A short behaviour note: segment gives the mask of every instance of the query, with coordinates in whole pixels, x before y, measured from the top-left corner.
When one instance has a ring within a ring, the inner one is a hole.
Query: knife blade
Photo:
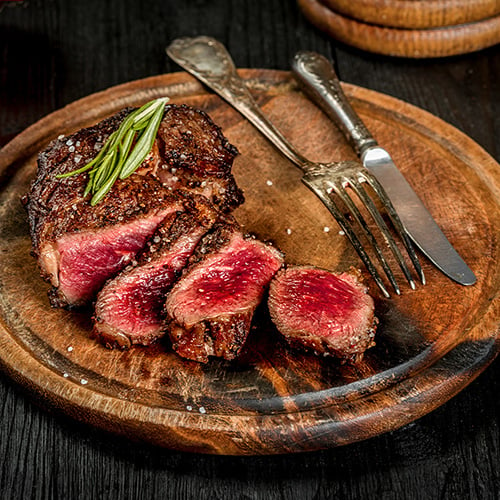
[[[381,148],[353,109],[344,93],[334,70],[327,58],[315,52],[301,51],[293,58],[292,67],[294,73],[304,89],[342,131],[367,169],[372,172],[388,194],[407,232],[417,247],[440,271],[453,280],[463,285],[473,285],[476,281],[475,275],[453,247],[411,186],[396,166],[388,152]]]

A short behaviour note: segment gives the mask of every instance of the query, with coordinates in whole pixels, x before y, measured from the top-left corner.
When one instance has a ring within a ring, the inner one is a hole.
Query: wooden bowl
[[[450,56],[474,52],[494,45],[500,42],[500,15],[495,15],[489,18],[463,24],[421,29],[406,29],[387,27],[360,21],[342,14],[330,8],[319,0],[298,0],[298,4],[307,18],[317,27],[338,41],[366,51],[392,56],[416,58],[432,58]],[[393,17],[396,22],[404,23],[407,16]],[[428,2],[405,2],[401,3],[420,4]]]
[[[369,24],[394,28],[427,29],[435,27],[455,26],[482,21],[500,14],[500,0],[494,0],[350,0],[321,0],[321,2],[332,11],[347,17]]]

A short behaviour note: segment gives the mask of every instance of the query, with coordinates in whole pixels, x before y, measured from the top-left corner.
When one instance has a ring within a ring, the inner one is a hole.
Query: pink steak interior
[[[162,312],[166,295],[177,277],[177,273],[183,269],[196,244],[204,232],[204,228],[198,228],[180,239],[169,252],[150,264],[141,266],[129,272],[122,273],[119,277],[108,284],[99,295],[97,306],[97,315],[110,326],[127,334],[138,336],[148,336],[159,333],[156,331],[162,327]]]
[[[361,285],[349,274],[338,275],[319,269],[306,268],[288,271],[282,275],[273,283],[271,291],[271,303],[279,319],[286,319],[287,328],[298,331],[304,330],[322,332],[332,336],[343,335],[343,325],[360,324],[365,322],[366,308],[371,306],[371,297],[360,290]],[[280,300],[272,300],[277,296]]]
[[[281,255],[274,249],[256,240],[248,239],[243,239],[241,235],[236,235],[228,246],[204,260],[202,265],[196,268],[182,280],[170,296],[167,305],[170,314],[175,317],[177,321],[187,325],[196,323],[202,320],[228,314],[243,312],[250,308],[254,308],[262,296],[265,288],[272,277],[280,267],[282,263]],[[174,310],[169,309],[169,303]]]
[[[57,241],[57,249],[59,253],[59,289],[70,303],[82,303],[92,299],[108,278],[112,277],[127,265],[145,244],[166,214],[158,214],[154,216],[134,221],[130,224],[113,226],[96,232],[88,233],[80,233],[65,235]]]

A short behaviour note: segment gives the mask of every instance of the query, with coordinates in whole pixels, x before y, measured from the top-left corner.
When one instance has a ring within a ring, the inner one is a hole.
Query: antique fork
[[[346,208],[371,246],[379,262],[396,293],[400,295],[400,289],[393,272],[377,240],[358,207],[345,188],[349,188],[356,194],[379,229],[412,289],[415,289],[415,283],[401,251],[395,241],[374,200],[363,185],[368,185],[378,197],[396,232],[400,238],[421,281],[425,283],[424,275],[417,257],[407,234],[390,200],[382,187],[370,172],[357,161],[347,161],[328,163],[318,163],[310,161],[297,151],[265,116],[260,109],[243,81],[239,76],[230,55],[221,43],[211,37],[202,36],[193,38],[181,38],[173,41],[166,49],[168,55],[177,63],[225,99],[253,124],[290,160],[298,166],[303,172],[302,182],[318,196],[335,218],[382,292],[386,297],[390,296],[382,278],[357,235],[351,223],[345,215],[343,208]],[[342,204],[338,204],[337,198],[341,200]]]

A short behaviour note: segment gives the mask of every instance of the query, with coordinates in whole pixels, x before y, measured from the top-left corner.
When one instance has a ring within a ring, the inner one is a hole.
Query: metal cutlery
[[[376,205],[378,198],[403,244],[420,280],[425,283],[423,272],[409,238],[389,198],[380,184],[372,174],[358,162],[350,161],[327,163],[315,163],[308,160],[292,146],[260,110],[245,84],[236,71],[235,65],[225,47],[215,39],[203,36],[192,38],[181,38],[173,41],[166,49],[168,55],[181,66],[217,93],[232,105],[263,133],[285,156],[299,167],[303,173],[302,181],[318,196],[335,218],[350,241],[380,289],[386,297],[390,296],[382,278],[374,265],[349,218],[355,222],[362,239],[367,242],[374,252],[389,281],[398,295],[400,290],[393,272],[376,238],[361,211],[349,193],[354,192],[378,228],[411,287],[415,289],[415,283],[401,251]],[[347,211],[350,217],[343,215]]]
[[[372,136],[363,122],[350,105],[332,66],[327,58],[314,52],[302,51],[296,54],[292,64],[293,71],[305,90],[342,131],[360,158],[364,166],[376,177],[387,193],[399,216],[406,230],[418,248],[447,276],[463,285],[471,285],[475,283],[476,277],[452,246],[420,199],[395,165],[389,154],[377,142]]]

